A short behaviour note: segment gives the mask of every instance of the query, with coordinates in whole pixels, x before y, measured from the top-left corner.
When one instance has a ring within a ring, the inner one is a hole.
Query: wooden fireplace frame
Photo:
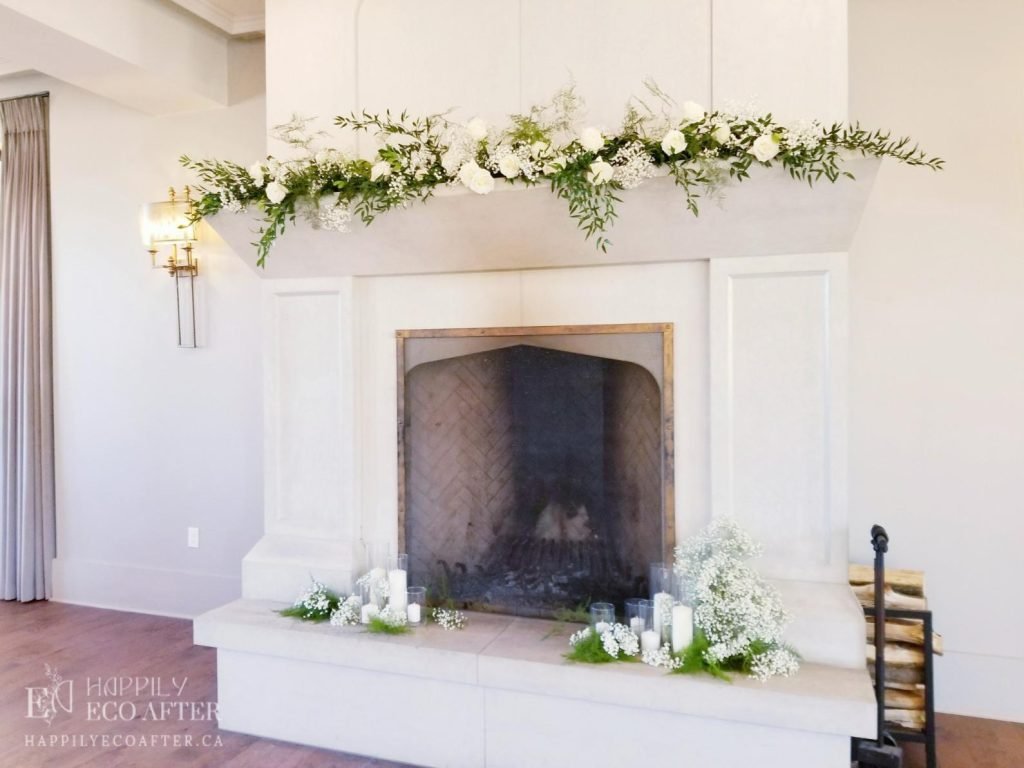
[[[415,339],[489,337],[517,337],[591,335],[661,334],[662,349],[661,414],[662,454],[662,536],[663,556],[666,562],[671,561],[675,544],[675,537],[674,396],[674,323],[636,323],[628,324],[570,325],[396,330],[398,485],[398,551],[404,552],[406,547],[406,504],[405,381],[407,372],[405,362],[406,342]]]

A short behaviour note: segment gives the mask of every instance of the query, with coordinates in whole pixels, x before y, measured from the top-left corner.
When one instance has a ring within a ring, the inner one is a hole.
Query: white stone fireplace
[[[864,663],[863,616],[847,585],[846,426],[847,254],[878,165],[858,159],[848,166],[858,179],[809,189],[780,172],[758,172],[692,218],[668,178],[627,193],[606,254],[586,242],[549,191],[500,189],[486,197],[455,193],[380,218],[371,228],[342,235],[291,226],[259,273],[264,280],[265,533],[242,563],[243,599],[196,619],[196,642],[217,647],[222,727],[430,766],[608,765],[636,757],[635,739],[668,755],[682,743],[696,765],[829,768],[848,765],[850,735],[871,735],[875,705]],[[564,642],[540,619],[474,614],[466,632],[448,634],[429,628],[410,637],[386,639],[283,620],[272,612],[299,594],[311,575],[342,591],[360,574],[367,545],[398,546],[400,536],[399,331],[637,325],[672,327],[670,366],[660,380],[671,396],[668,526],[679,541],[719,515],[733,515],[766,545],[759,569],[777,583],[794,618],[787,637],[806,660],[798,676],[766,685],[669,678],[647,668],[587,669],[563,662]],[[426,67],[441,85],[432,97],[446,107],[453,82],[492,113],[515,112],[527,91],[559,84],[564,70],[540,77],[537,53],[554,49],[529,0],[518,3],[519,87],[490,70],[467,74],[462,62],[418,55],[438,23],[437,15],[404,7],[412,31],[397,32],[382,22],[393,3],[303,2],[316,10],[304,19],[284,0],[267,4],[268,114],[277,123],[296,110],[323,116],[366,106],[422,108],[420,83],[383,76],[382,40]],[[778,96],[785,112],[841,119],[836,93],[845,94],[845,3],[828,2],[828,11],[809,16],[820,29],[784,31],[785,12],[752,21],[734,1],[697,5],[643,1],[647,18],[662,17],[685,38],[648,50],[635,38],[649,71],[668,89],[711,104],[723,97]],[[243,257],[253,261],[253,219],[223,213],[210,223]],[[752,70],[740,51],[777,27],[793,44]],[[467,14],[488,29],[516,3],[480,3],[443,22],[471,27]],[[601,84],[607,58],[581,43],[581,86]],[[590,732],[636,734],[619,745],[577,737]],[[807,104],[775,80],[786,74],[800,76]],[[612,11],[587,23],[590,31],[619,23]],[[598,92],[597,114],[611,121],[609,102]],[[515,58],[501,36],[482,42]],[[397,731],[381,738],[382,708]]]

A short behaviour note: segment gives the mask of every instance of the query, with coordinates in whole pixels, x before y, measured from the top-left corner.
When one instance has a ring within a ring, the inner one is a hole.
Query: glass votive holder
[[[408,554],[401,553],[390,558],[388,562],[387,579],[388,584],[389,604],[393,609],[405,612],[407,605],[408,571]]]
[[[407,597],[407,604],[406,608],[408,624],[411,626],[418,626],[425,623],[426,601],[426,587],[420,586],[414,586],[408,588],[406,593]]]
[[[615,621],[615,609],[613,604],[605,602],[591,603],[590,610],[590,622],[591,626],[597,634],[602,634],[611,629]]]
[[[653,629],[663,643],[668,640],[671,623],[671,611],[674,601],[672,592],[674,585],[674,576],[672,566],[664,563],[652,563],[650,567],[650,580],[651,598],[654,603]]]
[[[661,639],[660,634],[653,629],[653,622],[655,609],[655,605],[653,600],[644,599],[639,602],[639,618],[642,623],[642,630],[639,635],[641,647],[641,651],[645,653],[652,653],[657,651],[661,646]]]
[[[640,611],[641,598],[631,598],[624,601],[625,615],[626,623],[634,634],[639,638],[645,627],[644,620],[641,618]]]

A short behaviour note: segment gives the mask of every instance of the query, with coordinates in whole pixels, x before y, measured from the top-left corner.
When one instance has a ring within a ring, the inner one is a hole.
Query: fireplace
[[[673,546],[671,353],[672,325],[648,324],[399,331],[399,544],[410,556],[410,578],[429,587],[433,595],[477,610],[546,617],[597,600],[621,601],[647,592],[647,564],[663,559]]]

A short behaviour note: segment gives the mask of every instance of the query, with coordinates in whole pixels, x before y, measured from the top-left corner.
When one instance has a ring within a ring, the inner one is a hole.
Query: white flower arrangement
[[[408,624],[407,611],[393,607],[390,603],[380,610],[376,617],[382,622],[390,627],[397,628],[404,627]]]
[[[833,182],[848,174],[841,166],[847,153],[893,158],[911,165],[941,169],[943,161],[886,132],[862,130],[858,125],[809,123],[781,124],[768,115],[707,112],[703,106],[687,100],[673,117],[673,102],[650,82],[648,88],[663,105],[658,113],[641,104],[628,104],[620,130],[608,133],[592,125],[579,130],[582,101],[571,87],[559,92],[549,104],[534,107],[527,114],[513,115],[506,127],[491,127],[478,117],[461,124],[440,113],[419,118],[362,113],[336,117],[335,124],[346,130],[375,132],[378,143],[372,159],[350,157],[335,149],[314,147],[307,120],[297,118],[276,128],[273,135],[294,147],[297,157],[283,162],[272,157],[247,168],[232,162],[180,160],[200,176],[202,195],[192,211],[195,220],[226,210],[236,212],[256,204],[265,215],[257,247],[261,266],[288,221],[300,213],[321,229],[347,231],[353,216],[368,225],[381,213],[429,198],[436,188],[455,185],[481,195],[490,194],[498,178],[514,184],[548,183],[552,192],[568,204],[570,215],[602,251],[610,245],[606,235],[617,215],[618,191],[634,188],[663,170],[683,190],[687,208],[696,215],[698,198],[713,192],[727,180],[744,181],[752,165],[782,165],[794,179],[812,183],[823,178]]]
[[[638,656],[640,652],[639,638],[627,625],[616,622],[600,633],[600,651],[592,639],[595,635],[594,630],[588,626],[572,634],[569,639],[570,652],[567,657],[571,660],[598,663],[617,660],[630,660]]]
[[[799,668],[799,656],[783,643],[783,632],[789,619],[777,591],[763,580],[746,562],[760,553],[760,548],[736,522],[729,518],[718,518],[694,538],[676,548],[674,569],[684,580],[695,608],[694,625],[703,635],[699,661],[715,674],[728,669],[741,669],[753,677],[763,681],[775,676],[790,676]]]
[[[666,643],[655,651],[647,651],[642,654],[642,661],[649,666],[671,670],[679,670],[682,666],[682,660],[673,653],[670,645]]]
[[[330,622],[331,626],[354,626],[360,624],[362,603],[360,598],[355,595],[351,595],[343,600],[339,605],[330,615]]]
[[[460,611],[454,609],[436,608],[432,611],[432,618],[443,630],[450,631],[461,630],[465,628],[467,620],[464,614]]]

